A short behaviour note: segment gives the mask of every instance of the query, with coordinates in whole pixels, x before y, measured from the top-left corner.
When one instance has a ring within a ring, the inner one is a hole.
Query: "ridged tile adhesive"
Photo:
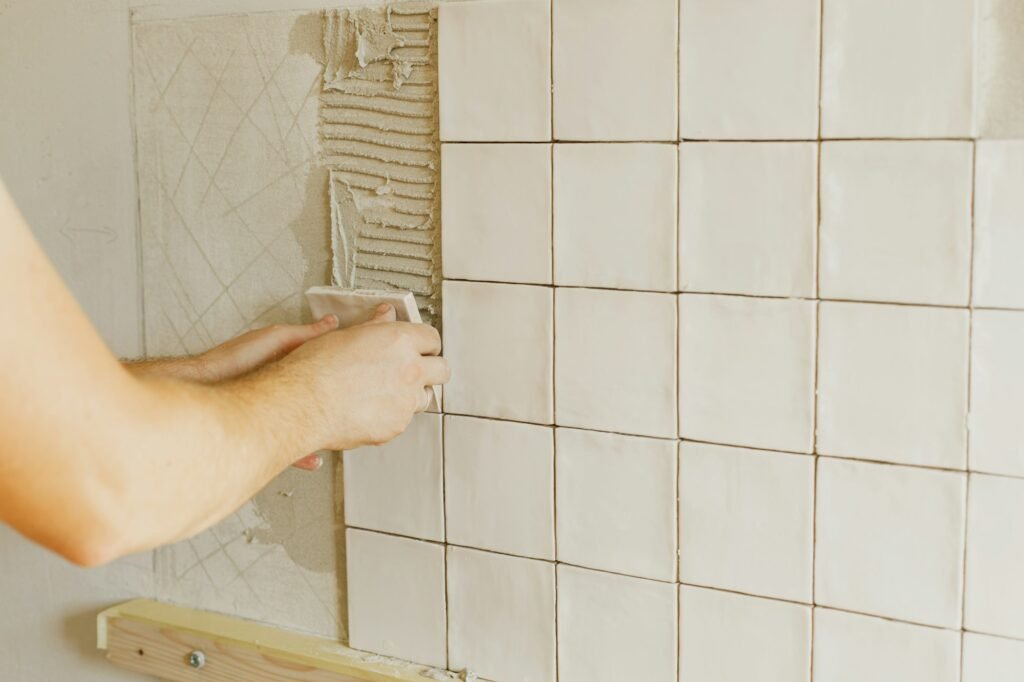
[[[415,294],[425,323],[440,323],[440,213],[436,9],[424,3],[406,3],[379,9],[328,10],[325,21],[325,71],[320,102],[320,135],[322,164],[330,170],[330,197],[334,259],[333,284],[347,287],[409,290]]]

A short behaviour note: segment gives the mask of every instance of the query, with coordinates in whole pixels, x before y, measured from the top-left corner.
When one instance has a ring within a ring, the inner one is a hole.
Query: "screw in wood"
[[[190,653],[188,660],[190,666],[195,669],[200,669],[204,667],[206,663],[205,653],[197,650]]]

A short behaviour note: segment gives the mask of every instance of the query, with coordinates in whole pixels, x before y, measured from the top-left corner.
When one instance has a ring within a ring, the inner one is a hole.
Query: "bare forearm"
[[[315,432],[308,421],[315,408],[308,392],[295,382],[269,371],[229,384],[205,386],[154,378],[140,380],[133,443],[117,438],[118,455],[102,454],[105,464],[114,467],[116,479],[107,488],[110,507],[118,512],[111,522],[113,556],[146,549],[189,536],[229,515],[293,461],[317,448]]]
[[[59,279],[0,184],[0,306],[8,323],[0,325],[0,366],[4,366],[0,410],[0,521],[75,561],[90,565],[183,537],[210,524],[236,508],[290,462],[318,448],[309,446],[312,433],[302,415],[315,413],[316,401],[295,381],[278,382],[255,375],[240,382],[211,386],[160,377],[160,371],[127,371],[113,357]],[[145,370],[160,370],[159,364],[147,364]]]

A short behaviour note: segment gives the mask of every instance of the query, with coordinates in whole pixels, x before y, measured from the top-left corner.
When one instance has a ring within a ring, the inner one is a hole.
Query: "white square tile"
[[[344,453],[344,508],[346,525],[436,541],[444,541],[444,521],[442,471],[442,429],[441,416],[437,414],[420,414],[415,417],[405,432],[390,442],[381,446],[361,448]]]
[[[817,604],[941,627],[960,628],[966,474],[824,458],[818,460],[815,574],[815,599]]]
[[[964,306],[968,304],[971,238],[972,151],[970,142],[845,141],[823,143],[821,154],[821,296],[825,298]]]
[[[449,667],[454,670],[468,670],[488,680],[528,680],[532,682],[553,682],[555,678],[555,568],[551,563],[448,546]]]
[[[581,569],[563,564],[557,568],[558,654],[559,682],[621,682],[625,680],[642,680],[646,682],[676,682],[677,617],[676,585]]]
[[[976,16],[975,38],[977,46],[975,76],[975,137],[994,138],[1024,138],[1024,108],[1021,97],[1024,92],[1024,8],[1018,0],[976,0]]]
[[[554,273],[556,285],[666,291],[676,291],[676,232],[677,150],[675,145],[641,144],[556,144],[554,152]]]
[[[813,143],[739,143],[683,143],[680,148],[679,231],[679,289],[685,291],[791,297],[814,297],[817,219],[817,145]]]
[[[964,468],[966,460],[968,312],[964,310],[868,304],[824,302],[820,305],[817,450],[820,454],[950,468]]]
[[[442,668],[446,667],[446,615],[444,546],[353,529],[347,530],[347,570],[350,646],[356,648]]]
[[[652,293],[558,288],[555,295],[557,338],[555,367],[556,399],[556,420],[559,425],[669,438],[676,438],[676,314],[675,295]]]
[[[445,419],[445,496],[448,542],[522,556],[554,560],[554,435],[551,427],[447,415]]]
[[[676,494],[677,442],[560,428],[556,430],[556,521],[557,557],[559,561],[614,572],[672,582],[676,575]]]
[[[876,682],[959,682],[960,648],[960,632],[920,626],[827,609],[817,608],[814,612],[813,662],[815,682],[850,682],[857,680]]]
[[[1024,515],[1024,480],[972,474],[970,480],[968,511],[965,612],[964,621],[965,628],[975,631],[1024,639],[1024,536],[1020,531],[1020,522]]]
[[[974,16],[974,0],[906,0],[896,3],[886,0],[823,0],[822,101],[822,137],[968,137],[972,128],[972,87]]]
[[[541,284],[551,284],[551,192],[551,144],[442,144],[442,268],[446,278]]]
[[[814,495],[814,457],[759,451],[688,442],[680,444],[679,483],[679,582],[810,603],[812,598]]]
[[[551,139],[551,0],[496,0],[487,2],[443,2],[438,7],[438,75],[440,107],[440,136],[443,141],[546,141]]]
[[[680,645],[679,682],[749,682],[756,680],[795,682],[810,682],[811,636],[811,607],[682,585],[680,589]]]
[[[1024,253],[1024,192],[1020,191],[1024,183],[1024,141],[978,141],[976,151],[976,172],[974,204],[975,238],[973,305],[980,306],[1024,308],[1024,270],[1020,266]]]
[[[554,131],[556,139],[613,141],[630,140],[675,140],[677,128],[677,0],[646,0],[641,3],[630,0],[553,0]]]
[[[1024,674],[1024,642],[966,632],[963,636],[963,682],[1019,682]]]
[[[443,330],[445,355],[452,371],[452,378],[445,391],[445,412],[549,424],[553,421],[553,296],[551,288],[520,285],[446,281],[443,286]]]
[[[973,471],[1024,477],[1024,425],[1020,418],[1020,407],[1024,402],[1024,357],[1021,352],[1024,347],[1024,312],[975,310],[972,316],[969,440],[969,468]]]
[[[818,134],[819,0],[682,0],[680,10],[680,114],[681,136],[686,139],[815,139]]]
[[[810,453],[813,447],[815,302],[809,301],[769,299],[695,294],[684,294],[679,297],[680,432],[683,438],[746,446]]]

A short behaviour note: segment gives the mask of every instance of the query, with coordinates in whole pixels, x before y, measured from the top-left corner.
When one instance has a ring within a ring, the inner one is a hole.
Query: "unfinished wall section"
[[[248,329],[277,322],[298,323],[306,314],[303,293],[307,287],[330,281],[330,212],[327,171],[318,164],[318,126],[323,67],[323,19],[322,14],[271,13],[174,21],[138,22],[134,27],[134,71],[137,126],[146,349],[149,356],[198,352]],[[156,552],[157,598],[328,635],[344,637],[343,593],[338,586],[338,515],[335,510],[333,461],[315,474],[287,471],[248,504],[209,531]]]
[[[439,149],[437,126],[436,10],[426,4],[410,3],[375,9],[327,11],[325,26],[326,69],[321,96],[321,123],[322,163],[329,169],[334,262],[333,283],[352,288],[408,290],[415,294],[425,320],[432,322],[438,318],[440,266],[439,225]]]

